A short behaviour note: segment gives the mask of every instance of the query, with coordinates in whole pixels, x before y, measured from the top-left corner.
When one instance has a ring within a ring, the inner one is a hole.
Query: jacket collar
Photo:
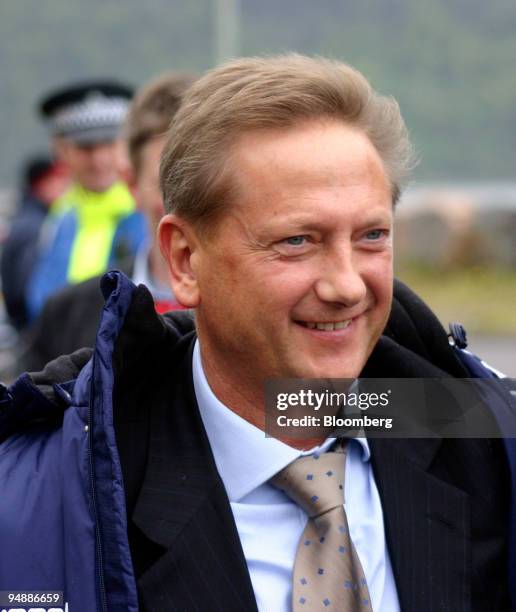
[[[432,466],[444,444],[441,438],[421,439],[397,439],[377,438],[370,440],[373,470],[382,502],[388,546],[402,609],[423,611],[438,609],[461,609],[466,608],[470,578],[465,564],[456,562],[469,554],[469,500],[466,494],[432,474]],[[415,353],[399,345],[389,338],[381,337],[361,376],[373,378],[447,378],[449,375]],[[450,576],[454,576],[455,586],[446,592],[441,602],[436,594],[436,585],[449,583]]]
[[[218,474],[199,412],[193,387],[191,364],[194,337],[193,332],[178,342],[171,354],[161,356],[175,375],[164,379],[151,392],[148,404],[151,414],[148,461],[144,479],[132,516],[135,525],[151,540],[163,548],[164,553],[138,580],[139,594],[147,609],[213,609],[215,601],[220,609],[235,609],[256,610],[256,604],[248,570],[231,509],[224,486]]]

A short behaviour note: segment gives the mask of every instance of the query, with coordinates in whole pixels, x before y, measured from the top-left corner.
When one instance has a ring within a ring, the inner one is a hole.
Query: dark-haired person
[[[377,94],[362,75],[343,63],[289,55],[279,57],[238,59],[207,73],[190,87],[171,125],[161,164],[161,182],[166,212],[158,231],[176,300],[195,311],[195,326],[187,313],[157,314],[149,291],[115,272],[102,279],[106,301],[94,352],[82,351],[50,363],[41,373],[21,377],[4,398],[1,434],[10,435],[0,449],[0,589],[37,588],[63,590],[72,610],[201,610],[281,612],[309,610],[439,612],[508,610],[507,547],[510,486],[508,464],[501,439],[333,439],[322,431],[297,440],[265,436],[264,384],[268,379],[467,377],[434,315],[407,290],[400,286],[393,301],[392,252],[393,211],[412,160],[407,132],[396,102]]]

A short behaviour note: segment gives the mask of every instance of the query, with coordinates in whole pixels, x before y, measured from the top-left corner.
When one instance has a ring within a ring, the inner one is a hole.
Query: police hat
[[[111,141],[117,138],[128,108],[129,102],[133,92],[131,88],[113,81],[93,81],[81,83],[55,91],[44,97],[39,106],[40,111],[48,125],[52,135],[64,137],[79,144],[88,144],[105,141]]]

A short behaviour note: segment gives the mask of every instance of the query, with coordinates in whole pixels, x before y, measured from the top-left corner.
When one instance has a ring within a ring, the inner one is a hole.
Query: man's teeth
[[[316,329],[324,331],[331,331],[343,329],[347,327],[351,323],[351,319],[343,321],[337,322],[324,323],[306,322],[305,324],[307,328],[312,329]]]

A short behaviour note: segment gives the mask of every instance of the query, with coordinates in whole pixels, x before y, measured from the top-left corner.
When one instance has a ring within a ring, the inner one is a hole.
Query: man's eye
[[[367,232],[366,237],[369,240],[373,240],[373,241],[381,239],[386,234],[385,230],[378,229]]]
[[[297,236],[294,236],[287,238],[284,242],[292,246],[299,246],[303,245],[306,241],[306,237],[301,235]]]

